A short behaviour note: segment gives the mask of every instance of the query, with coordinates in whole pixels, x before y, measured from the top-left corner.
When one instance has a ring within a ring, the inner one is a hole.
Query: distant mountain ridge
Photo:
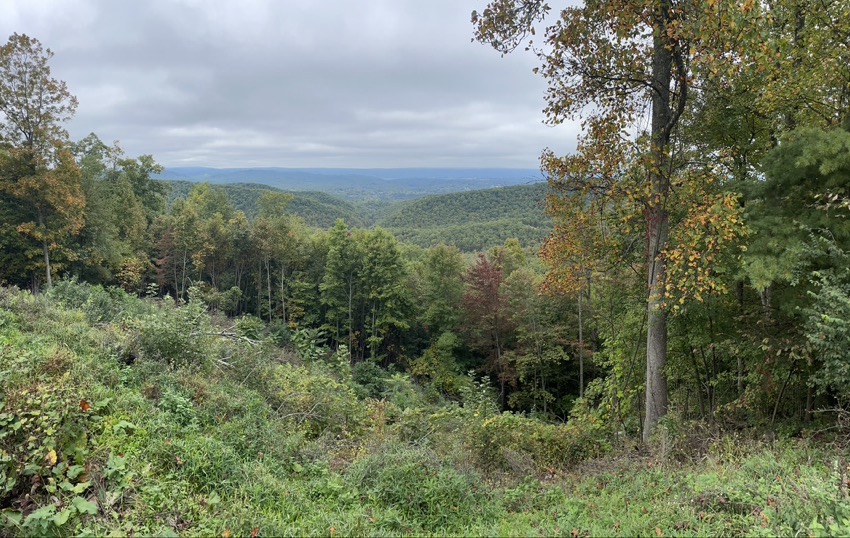
[[[355,227],[380,226],[390,230],[404,241],[424,247],[443,242],[456,245],[464,251],[482,250],[500,244],[513,236],[526,245],[538,245],[551,229],[551,220],[545,215],[544,206],[547,186],[540,171],[531,169],[476,168],[235,168],[181,167],[167,169],[158,177],[172,184],[172,199],[186,197],[196,183],[207,183],[226,192],[232,204],[252,218],[257,213],[257,201],[264,190],[281,190],[293,193],[294,199],[288,210],[302,218],[310,227],[329,228],[338,218]]]
[[[412,199],[427,195],[487,189],[540,182],[545,179],[537,169],[483,168],[374,168],[364,169],[342,168],[231,168],[187,167],[171,167],[154,177],[165,180],[176,180],[217,184],[248,183],[260,184],[288,191],[320,191],[354,201],[380,201],[387,202]]]

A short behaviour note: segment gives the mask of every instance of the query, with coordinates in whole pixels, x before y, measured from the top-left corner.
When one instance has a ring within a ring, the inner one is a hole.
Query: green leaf
[[[80,465],[74,465],[69,467],[66,474],[69,480],[73,480],[77,478],[81,474],[85,471],[85,467]]]
[[[89,501],[81,497],[76,497],[72,499],[72,503],[79,513],[87,513],[93,515],[97,513],[98,509],[96,504]]]
[[[61,526],[65,524],[68,520],[73,511],[69,508],[64,510],[53,516],[52,521],[57,526]]]
[[[24,525],[28,525],[32,522],[48,519],[54,515],[56,508],[54,505],[47,505],[31,513],[26,519]]]
[[[21,512],[9,510],[3,510],[0,514],[0,523],[5,527],[13,526],[15,527],[19,527],[23,519],[23,515]]]
[[[126,458],[119,456],[115,456],[114,454],[110,454],[107,463],[107,475],[117,472],[122,471],[126,469]]]
[[[112,427],[114,431],[128,435],[132,434],[138,427],[134,424],[125,420],[121,420]]]
[[[86,481],[78,484],[74,486],[73,491],[73,492],[77,494],[82,493],[87,489],[90,487],[91,483],[90,481]]]
[[[221,498],[220,497],[216,492],[212,492],[209,496],[207,500],[208,504],[211,505],[215,505],[221,502]]]

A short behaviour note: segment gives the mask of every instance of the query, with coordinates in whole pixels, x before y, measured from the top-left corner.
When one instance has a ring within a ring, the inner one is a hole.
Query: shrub
[[[329,350],[323,345],[326,339],[325,333],[319,329],[305,329],[297,329],[291,336],[291,341],[299,357],[306,362],[314,362],[324,358],[329,354]]]
[[[139,314],[147,309],[139,298],[128,294],[119,288],[105,288],[99,285],[92,285],[72,279],[64,279],[57,282],[49,291],[47,295],[64,307],[83,311],[90,323],[103,323],[111,321],[116,321],[124,317]]]
[[[242,296],[242,292],[240,288],[234,286],[226,290],[220,290],[204,282],[198,284],[197,288],[191,296],[198,298],[212,309],[227,313],[232,313],[236,311],[239,302]]]
[[[268,326],[268,335],[276,345],[283,347],[292,343],[292,331],[285,321],[281,319],[274,319]]]
[[[483,515],[482,511],[488,506],[486,497],[481,493],[478,477],[462,475],[452,468],[443,466],[433,452],[420,448],[410,448],[391,445],[356,461],[348,471],[348,478],[369,501],[384,507],[392,507],[400,511],[409,523],[418,523],[427,532],[457,532],[469,526]]]
[[[317,436],[323,433],[346,434],[359,430],[366,421],[366,409],[349,386],[338,381],[328,374],[289,364],[271,366],[262,373],[268,392],[267,399],[278,416],[296,425],[311,436]]]
[[[265,328],[265,323],[260,319],[249,314],[245,314],[236,319],[235,324],[236,332],[238,336],[254,341],[257,341],[261,339]]]
[[[562,468],[609,451],[611,446],[600,434],[598,429],[572,423],[566,424],[550,424],[521,415],[506,412],[487,419],[474,427],[468,443],[483,467],[500,469],[522,473],[531,469],[542,470],[549,467]]]
[[[356,386],[356,390],[359,396],[377,399],[381,398],[387,388],[387,380],[389,373],[378,365],[371,361],[363,361],[352,367],[352,378]]]
[[[412,361],[410,367],[410,372],[415,378],[429,381],[432,388],[440,393],[453,397],[460,396],[464,383],[454,351],[461,346],[459,337],[451,332],[443,332],[435,343],[428,348],[421,357]]]
[[[134,323],[137,333],[138,348],[142,356],[151,360],[168,364],[172,368],[201,365],[212,353],[211,331],[205,306],[200,301],[192,301],[177,308],[160,302],[160,309],[143,317]]]
[[[850,346],[850,284],[829,273],[815,273],[814,281],[816,292],[809,292],[814,304],[804,310],[806,316],[805,321],[806,336],[813,351],[813,356],[818,357],[820,364],[812,376],[813,383],[822,392],[833,390],[839,400],[843,403],[850,401],[850,367],[847,359]]]
[[[38,534],[66,532],[81,516],[97,513],[97,506],[85,499],[84,495],[91,486],[85,466],[90,452],[89,437],[96,430],[100,418],[97,414],[98,408],[78,396],[68,383],[69,376],[65,375],[50,385],[36,385],[0,394],[0,505],[7,507],[14,505],[11,501],[24,495],[43,506],[23,518],[23,512],[4,511],[0,527],[21,525],[29,531]]]

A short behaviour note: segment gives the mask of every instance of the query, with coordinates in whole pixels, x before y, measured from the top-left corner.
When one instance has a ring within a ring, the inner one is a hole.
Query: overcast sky
[[[548,126],[541,123],[545,83],[531,72],[537,61],[526,52],[504,57],[471,39],[470,11],[484,7],[486,0],[1,0],[0,11],[2,42],[15,31],[38,39],[56,54],[51,62],[54,77],[65,80],[80,104],[75,117],[67,126],[74,140],[94,132],[108,143],[117,139],[130,157],[148,153],[165,166],[404,167],[536,167],[544,146],[564,154],[575,149],[576,125]]]

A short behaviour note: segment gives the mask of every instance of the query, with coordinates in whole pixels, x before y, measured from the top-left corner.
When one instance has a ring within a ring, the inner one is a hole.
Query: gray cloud
[[[27,33],[54,51],[53,75],[66,81],[81,103],[68,129],[78,139],[93,131],[107,142],[118,139],[129,155],[150,154],[165,165],[383,167],[410,166],[501,166],[534,167],[544,146],[563,153],[574,149],[577,125],[546,126],[541,123],[545,83],[530,72],[537,60],[525,53],[501,58],[496,52],[471,41],[470,11],[483,6],[485,0],[147,0],[6,0],[0,7],[0,34]]]

